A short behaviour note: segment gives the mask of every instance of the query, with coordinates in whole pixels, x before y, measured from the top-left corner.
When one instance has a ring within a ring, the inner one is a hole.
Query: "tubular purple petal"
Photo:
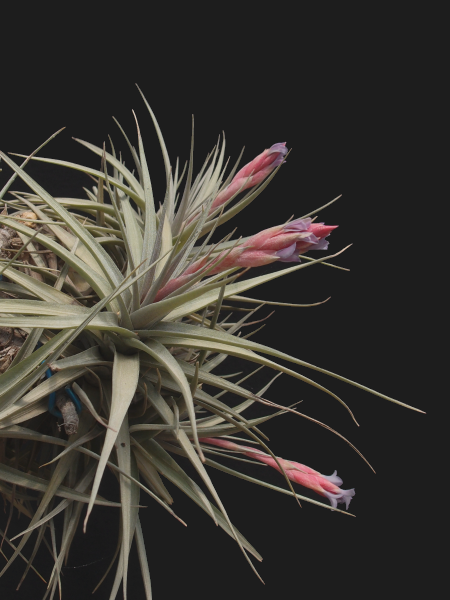
[[[309,218],[303,219],[299,218],[286,224],[283,229],[286,232],[298,232],[307,231],[311,223],[311,219]]]
[[[281,262],[301,262],[296,251],[296,242],[287,247],[277,251],[276,250],[276,254]]]
[[[355,489],[350,489],[348,490],[340,490],[340,494],[335,494],[327,491],[323,491],[323,494],[329,499],[330,503],[333,508],[337,508],[337,504],[345,503],[347,511],[352,498],[355,494]]]
[[[329,476],[322,475],[322,477],[323,477],[335,485],[339,486],[343,484],[343,480],[338,476],[337,475],[337,471],[335,470],[333,474]]]

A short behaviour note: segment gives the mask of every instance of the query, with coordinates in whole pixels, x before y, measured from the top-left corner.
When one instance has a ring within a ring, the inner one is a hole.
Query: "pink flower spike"
[[[287,153],[286,142],[282,143],[277,143],[271,146],[271,148],[267,149],[240,170],[234,177],[230,184],[223,190],[218,195],[213,202],[210,211],[211,212],[222,205],[242,188],[242,191],[255,186],[262,182],[269,174],[283,162]]]
[[[271,170],[273,170],[283,162],[284,157],[287,153],[286,142],[282,143],[277,143],[271,146],[271,148],[265,150],[253,160],[238,171],[234,178],[235,179],[243,179],[255,174],[271,166]]]
[[[208,271],[208,275],[214,275],[231,268],[242,268],[263,266],[276,261],[285,262],[300,262],[299,255],[309,250],[327,250],[328,242],[325,238],[338,226],[327,226],[322,223],[316,224],[311,222],[310,218],[293,220],[283,225],[278,225],[259,232],[231,250],[223,251],[214,259],[212,267]],[[188,275],[192,275],[198,272],[208,262],[205,256],[196,261],[178,277],[169,281],[158,293],[155,298],[156,303],[189,281]]]
[[[325,497],[329,500],[332,507],[337,508],[337,503],[345,503],[347,509],[355,493],[354,489],[342,490],[339,486],[343,484],[342,478],[338,477],[336,470],[331,476],[326,476],[303,464],[287,460],[277,457],[278,462],[280,463],[285,471],[288,478],[293,481],[316,492],[320,495]],[[274,468],[282,474],[282,471],[275,460],[269,455],[255,448],[244,446],[219,438],[200,438],[200,442],[221,447],[230,450],[240,452],[249,457],[260,461]]]
[[[246,243],[246,245],[266,250],[281,250],[300,240],[309,239],[311,235],[310,229],[311,219],[298,219],[284,225],[280,225],[266,229],[251,237]]]

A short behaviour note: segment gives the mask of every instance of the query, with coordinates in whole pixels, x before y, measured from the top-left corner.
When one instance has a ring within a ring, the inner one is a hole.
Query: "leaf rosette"
[[[19,165],[3,152],[0,156],[13,173],[0,195],[4,208],[0,221],[0,332],[19,331],[21,336],[0,374],[0,494],[31,520],[15,541],[0,532],[13,551],[2,573],[20,556],[32,569],[32,559],[50,528],[55,563],[47,583],[51,599],[61,584],[61,571],[85,507],[84,529],[96,504],[120,511],[120,534],[113,562],[118,562],[111,597],[116,597],[121,582],[126,595],[129,552],[134,540],[138,551],[147,598],[151,598],[150,578],[139,514],[142,491],[176,519],[166,481],[178,487],[236,541],[255,573],[250,555],[261,561],[260,555],[231,522],[213,484],[207,466],[216,469],[337,512],[336,504],[338,476],[329,476],[329,504],[298,494],[290,480],[322,492],[307,481],[321,474],[299,464],[276,457],[265,443],[260,424],[286,411],[314,420],[292,408],[278,405],[264,397],[274,379],[283,372],[325,392],[351,411],[335,393],[303,374],[307,370],[318,371],[403,406],[409,406],[355,382],[241,335],[260,306],[283,304],[252,299],[245,293],[264,283],[320,263],[341,269],[331,261],[344,250],[313,258],[303,254],[313,250],[326,250],[332,228],[310,219],[327,205],[308,215],[241,240],[226,234],[218,243],[210,242],[215,231],[254,201],[276,175],[288,153],[284,144],[275,144],[237,172],[239,160],[226,175],[225,138],[216,145],[194,179],[192,134],[190,160],[181,174],[177,162],[173,170],[156,117],[144,98],[162,148],[167,186],[163,203],[156,207],[141,132],[137,124],[138,148],[134,148],[119,124],[135,163],[135,176],[111,147],[111,152],[77,139],[100,159],[99,170],[37,155],[53,136]],[[92,190],[85,189],[87,198],[54,198],[27,174],[26,167],[31,159],[85,172],[97,181]],[[246,377],[236,382],[212,372],[230,355],[278,372],[268,384],[256,394],[245,388]],[[285,487],[277,487],[208,458],[209,454],[238,460],[256,459],[275,467],[284,476]],[[58,418],[49,411],[49,395],[63,393],[76,421],[76,431],[67,436]],[[106,468],[116,475],[120,488],[120,503],[110,502],[97,493]],[[276,261],[297,263],[269,274],[239,277],[250,268]],[[260,418],[246,418],[243,412],[256,402],[276,411]],[[177,456],[190,460],[209,495],[187,474]],[[21,552],[35,529],[40,532],[30,561]],[[12,200],[4,198],[17,176],[27,184],[31,192],[11,192]],[[62,512],[65,517],[60,547],[55,547],[55,517]],[[256,448],[240,447],[224,440],[244,440]],[[70,402],[75,397],[80,402],[81,412]],[[9,248],[12,239],[18,239],[17,250]],[[220,400],[228,392],[231,401]],[[235,455],[243,451],[247,459]]]

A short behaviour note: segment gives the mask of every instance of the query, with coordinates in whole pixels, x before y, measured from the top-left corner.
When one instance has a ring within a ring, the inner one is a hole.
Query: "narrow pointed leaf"
[[[277,278],[324,261],[334,257],[345,251],[348,247],[335,254],[325,257],[322,259],[318,259],[306,264],[302,264],[265,275],[260,276],[236,283],[232,283],[226,286],[224,295],[224,299],[230,296],[239,294],[252,288]],[[174,309],[163,318],[164,321],[175,321],[184,316],[198,311],[210,304],[214,303],[218,296],[218,292],[206,290],[206,285],[204,296],[198,296],[194,299],[188,300],[178,308]]]
[[[100,179],[105,180],[105,176],[104,172],[71,162],[41,157],[33,157],[33,160],[45,163],[66,167],[80,171],[92,176],[96,179]],[[125,194],[135,201],[138,206],[142,209],[145,207],[143,197],[132,189],[117,179],[112,177],[109,177],[110,184],[119,189]],[[13,155],[20,157],[25,157],[26,155],[11,153]]]
[[[109,421],[110,428],[106,430],[106,433],[101,455],[95,478],[93,483],[91,495],[84,524],[84,531],[86,528],[87,522],[94,503],[103,474],[110,454],[112,450],[121,426],[135,393],[139,376],[139,355],[137,354],[126,356],[116,352],[114,360],[112,379],[112,386],[111,409]]]
[[[126,168],[124,164],[109,153],[103,150],[103,149],[83,140],[76,138],[72,138],[77,142],[84,146],[93,152],[98,156],[101,157],[105,156],[107,162],[113,166],[123,177],[140,197],[143,198],[143,189],[139,182],[130,171]]]
[[[0,152],[0,155],[5,161],[35,193],[39,195],[45,203],[49,205],[53,210],[66,224],[71,230],[82,242],[89,250],[91,254],[96,260],[103,271],[107,279],[117,285],[124,279],[114,262],[101,245],[96,242],[94,237],[59,203],[24,171],[6,155]]]
[[[202,455],[196,432],[196,421],[192,395],[189,384],[179,364],[168,350],[159,342],[155,340],[149,340],[145,343],[135,340],[130,340],[130,345],[135,348],[149,354],[152,358],[161,363],[165,366],[167,370],[179,386],[182,392],[187,408],[193,431],[193,435],[195,443],[201,457]],[[139,362],[139,354],[138,359]]]

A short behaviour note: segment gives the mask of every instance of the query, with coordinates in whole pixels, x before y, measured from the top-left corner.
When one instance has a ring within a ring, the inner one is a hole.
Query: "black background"
[[[334,261],[351,272],[316,265],[248,292],[255,298],[308,304],[332,297],[325,305],[308,308],[279,307],[254,339],[359,382],[426,412],[424,416],[312,371],[300,371],[333,390],[351,407],[361,427],[357,428],[341,405],[325,394],[283,374],[265,396],[283,405],[302,399],[301,411],[330,425],[355,444],[376,469],[376,476],[341,439],[302,418],[286,414],[263,426],[275,454],[301,462],[327,474],[336,468],[346,487],[356,488],[349,518],[303,502],[301,510],[293,499],[209,469],[211,476],[233,522],[265,558],[258,569],[266,584],[262,587],[249,568],[235,543],[172,485],[175,512],[189,524],[185,529],[150,500],[141,511],[155,599],[174,598],[186,593],[197,598],[270,598],[308,593],[322,599],[338,592],[360,597],[377,592],[387,598],[433,590],[440,557],[434,553],[444,501],[440,480],[445,467],[436,468],[442,444],[436,429],[449,393],[437,383],[444,360],[438,349],[443,326],[438,316],[443,292],[443,267],[438,272],[439,243],[446,234],[440,215],[448,199],[437,187],[437,177],[444,165],[438,108],[443,90],[439,35],[429,35],[431,15],[329,14],[306,16],[295,24],[285,5],[284,12],[255,17],[229,16],[225,25],[174,36],[164,20],[147,31],[134,22],[131,35],[93,23],[72,28],[67,22],[27,43],[25,55],[14,50],[5,62],[0,147],[5,152],[29,153],[60,127],[67,127],[41,154],[99,168],[98,158],[70,138],[77,137],[101,146],[109,133],[130,166],[127,146],[112,118],[113,114],[137,146],[132,108],[139,119],[156,198],[162,202],[165,184],[163,163],[155,131],[134,83],[138,83],[158,118],[172,161],[188,159],[192,113],[195,117],[195,172],[224,130],[232,163],[245,144],[244,164],[275,142],[286,141],[293,152],[265,192],[231,223],[244,236],[307,213],[342,193],[342,198],[320,214],[320,220],[340,226],[330,237],[330,252],[354,244]],[[112,510],[94,509],[86,536],[79,532],[62,579],[64,599],[87,597],[106,568],[115,548],[119,514]],[[33,163],[26,170],[54,196],[85,197],[81,187],[94,183],[79,172]],[[24,568],[18,559],[0,583],[5,598],[41,598],[45,586],[30,572],[20,592],[12,593]],[[143,598],[138,560],[133,548],[129,579],[132,598]],[[275,471],[249,466],[247,472],[282,486],[284,481]],[[52,561],[44,549],[35,561],[45,576],[50,572]],[[264,371],[247,384],[257,391],[271,376]],[[112,575],[94,597],[108,598]],[[223,373],[242,369],[232,360]],[[113,498],[117,491],[108,484],[102,491]],[[2,185],[10,172],[3,164]],[[0,512],[0,527],[4,527],[6,513]],[[197,17],[186,12],[187,24]],[[12,189],[25,189],[18,181]]]

